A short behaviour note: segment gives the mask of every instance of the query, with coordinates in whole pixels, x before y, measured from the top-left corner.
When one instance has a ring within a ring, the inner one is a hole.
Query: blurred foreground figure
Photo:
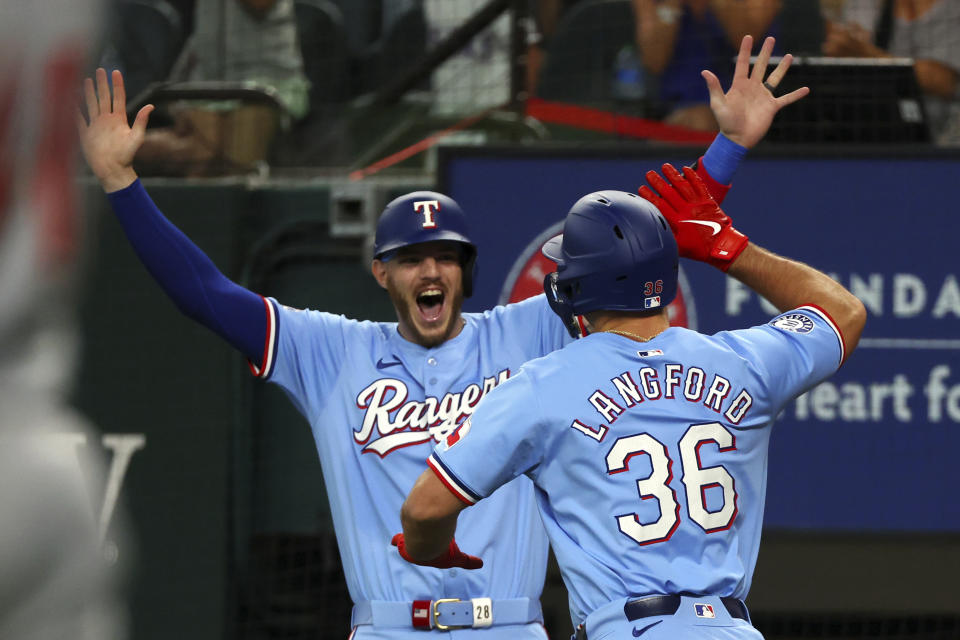
[[[113,579],[100,549],[101,537],[95,516],[101,491],[89,489],[103,481],[102,466],[79,456],[99,448],[83,421],[64,402],[76,350],[73,318],[73,278],[79,233],[78,203],[74,187],[75,131],[73,121],[78,83],[97,14],[91,0],[33,0],[0,4],[0,292],[0,638],[20,640],[53,639],[107,640],[124,637],[123,613],[116,598]]]

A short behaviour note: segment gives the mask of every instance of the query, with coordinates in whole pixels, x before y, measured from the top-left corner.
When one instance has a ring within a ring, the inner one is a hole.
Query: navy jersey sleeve
[[[756,367],[758,376],[765,384],[775,405],[781,405],[828,377],[837,370],[846,355],[842,336],[837,326],[825,311],[810,304],[781,314],[766,324],[743,330],[722,333],[717,335],[736,351],[743,354]]]
[[[428,464],[450,490],[465,503],[472,504],[488,496],[499,487],[521,474],[533,472],[542,461],[547,442],[545,424],[546,417],[540,406],[530,377],[522,371],[491,391],[479,404],[475,413],[436,447],[428,460]]]

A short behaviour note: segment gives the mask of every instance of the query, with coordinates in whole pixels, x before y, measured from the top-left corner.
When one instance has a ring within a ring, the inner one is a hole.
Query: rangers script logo
[[[543,292],[543,281],[546,274],[556,271],[556,265],[541,253],[542,247],[548,240],[562,232],[563,222],[558,222],[546,228],[527,245],[516,259],[505,280],[498,303],[503,304],[520,301]],[[681,266],[680,270],[677,296],[667,307],[671,326],[678,326],[696,330],[696,314],[691,291]]]
[[[445,394],[442,398],[428,397],[422,401],[408,400],[408,387],[402,380],[391,378],[378,379],[360,392],[356,400],[358,408],[365,410],[360,429],[354,433],[355,442],[363,446],[363,453],[377,453],[381,458],[397,449],[430,441],[440,442],[454,431],[460,422],[471,415],[484,395],[510,377],[510,369],[504,369],[496,375],[484,379],[482,384],[470,384],[462,392]]]

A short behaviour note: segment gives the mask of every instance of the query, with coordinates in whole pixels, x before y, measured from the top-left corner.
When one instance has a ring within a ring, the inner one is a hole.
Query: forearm
[[[957,71],[940,61],[929,59],[917,59],[914,63],[914,72],[919,86],[924,93],[931,94],[944,98],[953,98],[956,94],[958,75]],[[848,36],[844,39],[838,37],[834,42],[828,41],[824,51],[829,55],[843,55],[856,57],[887,58],[895,57],[890,53],[867,41]]]
[[[552,37],[555,31],[561,15],[561,0],[538,0],[535,4],[535,8],[537,20],[541,34],[544,38],[548,39]]]
[[[805,264],[772,253],[750,242],[726,273],[738,279],[781,311],[786,311],[807,304],[817,305],[833,319],[844,338],[847,352],[852,352],[859,340],[866,317],[866,313],[863,304],[845,288],[825,274]]]
[[[436,519],[420,519],[411,516],[404,510],[401,515],[404,537],[406,541],[406,550],[415,561],[422,562],[427,562],[445,553],[454,537],[459,512]]]
[[[442,483],[432,469],[426,469],[415,483],[401,509],[401,521],[408,554],[417,562],[428,562],[445,553],[454,537],[459,513],[466,506]]]
[[[645,69],[654,74],[661,74],[673,58],[682,10],[677,2],[659,2],[655,0],[632,0],[636,19],[636,40],[642,63]],[[672,20],[665,18],[672,15]]]
[[[924,92],[944,98],[954,98],[956,94],[958,77],[958,73],[953,69],[939,61],[927,59],[918,59],[914,65],[914,70],[919,86]]]
[[[224,276],[201,250],[163,216],[138,181],[126,188],[109,194],[110,203],[134,250],[150,273],[182,313],[207,327],[222,337],[252,360],[258,361],[262,355],[266,329],[266,315],[261,297],[237,285]]]
[[[131,166],[117,168],[115,171],[98,178],[105,193],[109,195],[125,189],[134,183],[139,178]]]

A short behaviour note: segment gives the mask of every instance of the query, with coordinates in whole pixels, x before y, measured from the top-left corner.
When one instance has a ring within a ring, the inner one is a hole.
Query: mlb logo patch
[[[712,605],[706,604],[698,603],[694,604],[696,616],[702,618],[714,618],[716,617],[714,609]]]
[[[663,355],[663,351],[659,349],[654,350],[638,351],[637,353],[639,357],[643,358],[650,357],[661,356]]]
[[[649,297],[644,299],[644,305],[646,309],[657,308],[661,306],[661,296],[655,296],[653,297]]]

